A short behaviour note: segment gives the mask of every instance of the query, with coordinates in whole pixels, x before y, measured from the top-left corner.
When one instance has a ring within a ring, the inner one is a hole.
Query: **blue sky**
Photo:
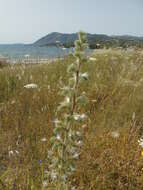
[[[51,32],[55,31],[57,32],[70,33],[79,31],[81,29],[87,32],[94,33],[99,33],[111,35],[120,35],[127,34],[132,35],[143,36],[143,0],[0,0],[0,43],[30,43]]]

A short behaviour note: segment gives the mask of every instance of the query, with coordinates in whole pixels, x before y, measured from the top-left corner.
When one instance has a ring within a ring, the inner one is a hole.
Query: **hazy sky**
[[[120,35],[127,34],[134,35],[143,36],[143,0],[0,0],[0,43],[20,43],[18,42],[31,43],[49,33],[54,31],[59,32],[67,33],[76,32],[81,29],[87,32],[94,33],[99,33],[113,35],[113,34]]]

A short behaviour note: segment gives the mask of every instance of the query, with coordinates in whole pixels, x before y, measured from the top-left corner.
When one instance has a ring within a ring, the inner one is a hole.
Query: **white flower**
[[[70,103],[70,98],[68,97],[66,97],[65,100],[66,103]]]
[[[84,114],[83,113],[80,117],[82,118],[80,119],[84,119],[83,120],[87,118],[88,117]]]
[[[80,115],[76,114],[75,116],[74,114],[74,118],[77,122],[78,119],[79,121]]]
[[[87,80],[88,78],[88,73],[86,72],[81,74],[80,75],[80,76]]]
[[[143,149],[143,138],[141,138],[138,140],[139,146],[141,146]]]
[[[56,124],[54,125],[59,125],[57,124],[61,123],[61,121],[57,119],[56,119],[52,122]]]
[[[72,190],[76,190],[76,187],[74,186],[70,189]]]
[[[73,173],[76,169],[75,167],[71,166],[70,168]]]
[[[15,104],[15,102],[17,101],[13,100],[12,99],[11,104]]]
[[[90,57],[89,60],[92,61],[96,61],[97,59],[93,57]]]
[[[70,153],[74,154],[75,152],[76,154],[76,148],[72,147],[71,146]]]
[[[73,156],[73,158],[78,159],[79,158],[79,154],[77,153],[76,152]]]
[[[120,134],[117,132],[115,131],[111,133],[111,136],[114,138],[119,138]]]
[[[41,140],[42,142],[46,142],[48,140],[46,138],[42,138]]]
[[[83,129],[85,129],[89,127],[85,124],[83,125],[82,126]]]
[[[72,137],[72,133],[70,131],[68,135],[70,137]]]
[[[15,150],[15,153],[18,154],[19,154],[19,151]]]
[[[56,119],[52,122],[56,123],[60,123],[61,122],[57,119]]]
[[[95,103],[98,101],[96,99],[94,100],[95,99],[91,100],[94,104]]]
[[[57,176],[56,172],[53,172],[52,170],[51,174],[51,178],[52,180],[56,180]]]
[[[82,141],[78,141],[77,144],[79,147],[82,146]]]
[[[33,83],[29,84],[28,84],[23,87],[28,89],[33,88],[31,89],[35,88],[38,88],[38,85]]]
[[[77,130],[76,135],[80,137],[81,136],[81,132],[79,130],[78,132]]]
[[[61,136],[59,135],[56,136],[57,140],[61,140]]]
[[[78,115],[80,114],[76,114],[75,113],[74,118],[76,121],[83,120],[87,118],[88,117],[84,114]]]
[[[45,189],[48,185],[47,181],[45,179],[43,182],[43,186]]]
[[[65,181],[67,180],[67,175],[62,175],[61,178],[64,182]]]
[[[14,150],[10,150],[9,153],[9,157],[14,155],[15,154],[19,155],[18,154],[20,153],[16,150],[12,151]]]
[[[51,158],[53,154],[53,152],[52,151],[48,151],[48,158]]]
[[[9,153],[9,157],[14,154],[14,151],[10,150]]]

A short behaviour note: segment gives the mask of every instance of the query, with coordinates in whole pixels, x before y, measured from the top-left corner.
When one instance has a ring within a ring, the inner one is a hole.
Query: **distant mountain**
[[[65,34],[54,32],[52,33],[51,33],[40,39],[34,43],[34,45],[43,46],[51,45],[56,44],[58,43],[56,42],[59,42],[63,44],[65,43],[69,43],[75,41],[77,39],[77,35],[76,33],[74,34]]]
[[[139,37],[126,35],[122,36],[110,36],[102,34],[89,34],[88,32],[87,37],[89,45],[91,48],[95,48],[97,43],[98,43],[102,46],[110,47],[111,46],[119,46],[123,47],[130,46],[139,46],[143,47],[143,37]],[[67,34],[55,32],[53,32],[40,39],[33,44],[35,46],[42,46],[61,45],[66,47],[70,47],[74,45],[74,41],[76,40],[78,36],[77,33]]]

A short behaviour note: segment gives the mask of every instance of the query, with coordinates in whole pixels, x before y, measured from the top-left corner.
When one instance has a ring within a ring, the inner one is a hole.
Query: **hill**
[[[100,47],[125,47],[132,46],[143,47],[143,37],[139,37],[126,35],[120,36],[110,36],[102,34],[92,34],[88,33],[87,35],[88,41],[90,48],[96,48],[96,44],[100,44]],[[65,47],[72,47],[74,44],[74,42],[77,38],[77,33],[66,34],[62,33],[54,32],[47,35],[36,41],[33,45],[38,46],[42,46],[61,45]]]

